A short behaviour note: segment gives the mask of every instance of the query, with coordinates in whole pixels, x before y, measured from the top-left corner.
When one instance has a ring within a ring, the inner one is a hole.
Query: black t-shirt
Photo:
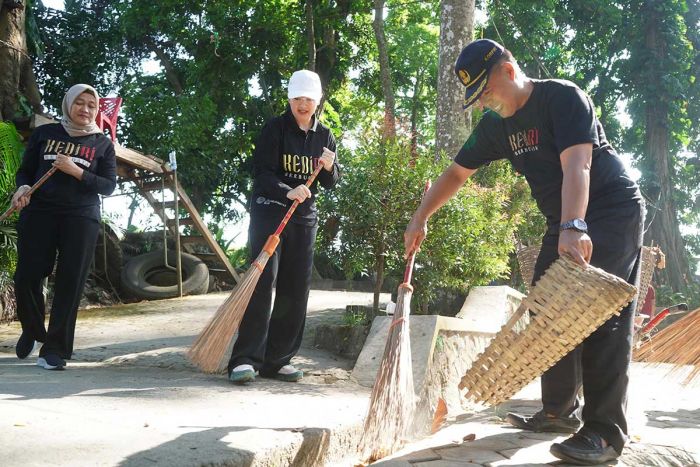
[[[313,127],[306,132],[300,129],[289,109],[285,114],[274,118],[267,122],[257,140],[253,156],[253,174],[254,178],[251,211],[277,216],[283,215],[294,203],[285,196],[292,189],[306,182],[316,167],[325,147],[336,153],[335,140],[329,128],[314,119]],[[315,199],[319,183],[325,188],[332,188],[340,177],[337,155],[332,171],[321,170],[316,180],[311,186],[312,197],[299,204],[290,221],[298,224],[315,225],[317,221],[317,214]]]
[[[84,170],[81,180],[57,170],[39,189],[32,194],[30,203],[24,210],[31,211],[50,211],[55,213],[88,217],[100,220],[100,203],[98,194],[110,195],[116,187],[116,160],[114,147],[110,139],[102,134],[74,137],[69,136],[60,123],[40,126],[34,130],[27,145],[21,165],[16,175],[16,186],[32,185],[52,167],[58,153],[71,157],[74,163]]]
[[[573,83],[561,80],[533,80],[534,88],[527,102],[512,117],[502,118],[494,112],[486,112],[469,138],[455,158],[455,162],[464,167],[474,169],[498,159],[508,159],[516,171],[525,176],[540,210],[545,216],[550,227],[559,224],[561,215],[561,192],[563,176],[560,155],[566,149],[576,144],[592,143],[593,147],[589,195],[588,214],[600,208],[607,208],[641,198],[637,185],[628,175],[621,160],[607,140],[590,98]]]

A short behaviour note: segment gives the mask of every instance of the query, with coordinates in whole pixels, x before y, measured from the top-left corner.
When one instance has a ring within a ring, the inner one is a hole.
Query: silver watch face
[[[572,220],[573,227],[578,230],[582,231],[586,231],[587,229],[587,225],[585,221],[577,218]]]

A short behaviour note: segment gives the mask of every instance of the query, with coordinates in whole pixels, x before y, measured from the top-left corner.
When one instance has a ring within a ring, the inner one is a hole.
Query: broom
[[[700,374],[700,307],[686,316],[660,331],[653,337],[642,344],[635,354],[635,361],[654,363],[669,363],[674,365],[671,372],[680,370],[682,366],[689,365],[693,367],[683,383],[688,384]]]
[[[360,444],[360,453],[370,452],[368,460],[372,462],[398,450],[409,436],[416,403],[414,390],[409,328],[410,302],[413,290],[411,282],[416,250],[408,255],[403,281],[398,288],[397,299],[393,319],[389,326],[388,335],[383,356],[371,395],[369,407]],[[430,188],[430,180],[426,183],[425,192]]]
[[[296,200],[289,209],[274,233],[269,236],[262,250],[226,300],[217,310],[214,316],[198,336],[188,351],[187,356],[191,362],[207,373],[214,373],[220,371],[226,363],[226,353],[243,317],[253,292],[264,269],[269,259],[273,255],[280,240],[280,235],[299,204]],[[323,167],[320,163],[305,184],[309,188]]]
[[[56,172],[57,168],[52,166],[40,179],[31,186],[30,190],[26,192],[23,196],[31,196],[48,178]],[[14,212],[17,211],[15,207],[11,205],[0,217],[0,222],[4,221],[7,218]]]

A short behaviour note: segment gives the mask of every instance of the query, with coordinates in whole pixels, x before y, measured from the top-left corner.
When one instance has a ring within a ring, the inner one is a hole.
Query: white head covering
[[[86,84],[76,84],[70,88],[64,97],[62,104],[62,117],[61,124],[69,135],[73,137],[88,136],[86,135],[102,133],[103,131],[98,127],[94,121],[87,125],[80,125],[74,122],[70,117],[70,110],[76,98],[84,92],[88,92],[94,95],[99,105],[99,94],[93,87]]]
[[[298,70],[293,73],[289,81],[288,88],[288,98],[291,99],[298,97],[305,97],[313,99],[317,104],[320,103],[322,95],[322,88],[319,75],[312,71],[306,70]]]

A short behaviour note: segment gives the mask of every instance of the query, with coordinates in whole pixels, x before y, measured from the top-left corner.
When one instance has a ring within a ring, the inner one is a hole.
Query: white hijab
[[[104,132],[98,127],[94,121],[87,125],[80,125],[75,123],[70,117],[70,110],[76,98],[84,92],[88,92],[94,95],[99,105],[99,94],[93,87],[85,84],[76,84],[70,88],[64,97],[62,104],[62,111],[63,115],[61,123],[68,134],[72,137],[78,137],[102,133]]]

